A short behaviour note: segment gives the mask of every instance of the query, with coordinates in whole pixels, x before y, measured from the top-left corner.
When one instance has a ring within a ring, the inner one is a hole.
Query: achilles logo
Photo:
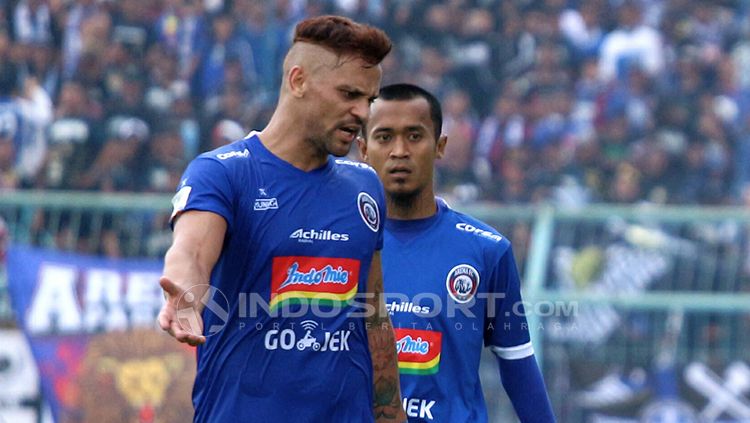
[[[343,233],[336,233],[329,230],[301,229],[301,228],[294,231],[289,238],[294,239],[298,239],[299,242],[312,243],[317,240],[320,241],[349,241],[349,234]]]
[[[405,411],[408,417],[418,418],[422,419],[433,420],[434,418],[430,409],[435,405],[435,400],[427,400],[416,398],[403,398],[402,403]]]
[[[411,302],[405,302],[397,303],[395,301],[386,304],[386,308],[390,315],[392,315],[395,313],[406,313],[425,314],[429,314],[432,309],[428,306],[422,306],[415,304]]]

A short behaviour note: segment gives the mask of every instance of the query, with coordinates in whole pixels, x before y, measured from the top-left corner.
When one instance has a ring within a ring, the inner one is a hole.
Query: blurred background
[[[163,412],[183,387],[175,380],[146,390],[137,379],[122,383],[125,363],[138,364],[136,373],[158,380],[151,358],[184,353],[145,341],[128,363],[128,348],[107,337],[120,330],[138,331],[158,308],[158,291],[132,295],[133,278],[121,267],[110,268],[122,277],[117,289],[94,291],[86,270],[113,267],[113,259],[160,258],[170,243],[169,200],[187,163],[198,154],[230,142],[266,125],[277,99],[281,65],[295,24],[305,17],[332,12],[382,27],[394,41],[394,50],[383,63],[384,83],[412,82],[431,90],[442,100],[449,143],[445,158],[438,163],[438,191],[454,206],[489,221],[511,239],[523,274],[530,328],[556,413],[560,422],[750,422],[750,51],[750,0],[274,0],[0,0],[0,220],[0,250],[12,244],[26,250],[14,260],[29,264],[27,274],[0,278],[0,421],[182,421],[187,417]],[[48,261],[80,269],[67,294],[55,291],[49,296],[56,305],[68,297],[79,311],[123,312],[120,324],[91,323],[86,330],[62,331],[63,314],[51,316],[51,330],[30,331],[27,313],[35,308]],[[493,421],[513,421],[513,416],[491,359],[481,369]],[[95,414],[110,406],[113,414]]]

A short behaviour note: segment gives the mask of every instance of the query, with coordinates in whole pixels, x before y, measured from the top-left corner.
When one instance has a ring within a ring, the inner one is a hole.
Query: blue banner
[[[13,246],[7,256],[7,272],[12,305],[19,325],[27,337],[39,369],[43,393],[50,404],[57,422],[123,421],[147,423],[154,422],[183,422],[192,420],[192,405],[189,399],[195,372],[194,349],[178,343],[158,329],[155,319],[164,300],[158,282],[163,263],[155,260],[118,260]]]

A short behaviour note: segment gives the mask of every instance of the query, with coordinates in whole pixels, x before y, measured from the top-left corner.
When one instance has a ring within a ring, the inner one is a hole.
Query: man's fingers
[[[172,327],[175,333],[175,338],[180,342],[186,343],[192,346],[196,346],[205,342],[205,337],[199,335],[193,334],[180,328],[178,323],[174,323]]]
[[[180,342],[195,346],[205,343],[205,337],[200,335],[202,325],[200,321],[200,316],[194,308],[188,307],[177,311],[173,308],[177,305],[168,302],[163,305],[157,319],[160,327]],[[169,296],[173,298],[182,294],[179,288],[169,278],[162,276],[159,282],[161,287]]]
[[[171,319],[168,315],[168,313],[164,310],[162,310],[159,314],[157,319],[159,324],[160,328],[165,331],[169,331],[171,328]]]
[[[161,276],[159,282],[161,288],[169,295],[175,297],[180,295],[181,291],[178,286],[167,277],[165,276]]]

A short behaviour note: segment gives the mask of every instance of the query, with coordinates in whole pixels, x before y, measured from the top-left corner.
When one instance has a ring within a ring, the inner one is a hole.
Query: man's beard
[[[421,190],[419,189],[407,192],[391,193],[387,193],[388,200],[397,208],[403,210],[408,211],[416,207],[416,202]]]
[[[322,155],[333,155],[339,157],[345,156],[349,151],[341,152],[333,151],[333,146],[337,142],[335,138],[335,128],[333,131],[325,132],[315,135],[306,137],[306,141],[318,151]]]

